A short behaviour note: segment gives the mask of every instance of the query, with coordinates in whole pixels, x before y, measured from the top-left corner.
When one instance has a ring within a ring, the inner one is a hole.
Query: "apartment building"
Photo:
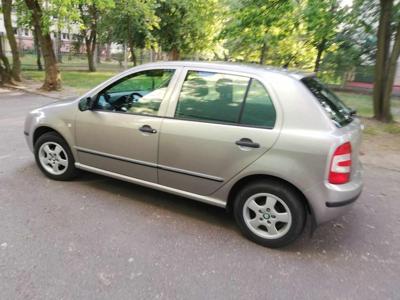
[[[17,26],[17,17],[15,13],[12,13],[12,21],[14,30],[14,34],[16,38],[18,46],[21,51],[34,51],[35,48],[34,43],[34,38],[33,31],[29,28],[23,28]],[[61,42],[61,46],[60,49],[62,53],[69,53],[71,50],[74,39],[75,40],[80,28],[76,26],[72,26],[67,30],[61,30],[60,34],[60,38],[57,38],[57,30],[56,26],[50,30],[52,31],[51,36],[53,40],[53,44],[55,48],[59,48],[57,43]],[[4,25],[3,15],[4,14],[0,13],[0,40],[3,46],[6,53],[10,53],[10,48],[6,36],[6,31]],[[80,49],[80,52],[83,52],[83,49]]]

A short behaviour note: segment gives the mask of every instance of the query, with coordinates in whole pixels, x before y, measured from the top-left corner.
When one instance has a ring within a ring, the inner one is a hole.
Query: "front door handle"
[[[254,142],[250,139],[248,138],[243,138],[235,142],[236,145],[244,147],[255,148],[259,148],[260,146],[260,144]]]
[[[143,125],[143,126],[138,129],[142,132],[149,133],[155,134],[156,132],[157,134],[157,130],[152,128],[151,126],[147,125]]]

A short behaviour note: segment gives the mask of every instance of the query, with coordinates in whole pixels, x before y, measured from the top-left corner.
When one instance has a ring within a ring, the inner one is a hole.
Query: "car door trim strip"
[[[150,167],[154,168],[158,168],[156,164],[138,160],[136,160],[125,157],[109,154],[102,152],[101,152],[94,150],[89,149],[76,146],[74,147],[77,151],[81,152],[99,156],[113,159],[121,161],[128,162],[136,164]]]
[[[79,152],[100,156],[117,160],[131,163],[158,169],[171,172],[178,173],[190,176],[214,181],[219,182],[224,182],[224,179],[219,177],[204,174],[181,169],[167,166],[163,165],[159,165],[145,161],[137,160],[121,156],[114,155],[85,148],[76,146],[74,148]]]
[[[212,197],[207,196],[203,196],[193,193],[173,188],[165,186],[155,183],[146,181],[120,174],[97,168],[75,162],[75,166],[80,169],[99,174],[126,181],[162,191],[185,197],[202,202],[218,206],[219,207],[226,208],[226,202]]]

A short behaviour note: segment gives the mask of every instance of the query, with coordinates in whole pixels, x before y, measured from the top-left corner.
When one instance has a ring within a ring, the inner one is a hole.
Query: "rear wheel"
[[[242,188],[235,198],[234,207],[234,215],[239,227],[246,236],[251,240],[261,245],[268,247],[275,248],[284,246],[292,242],[299,237],[304,228],[306,217],[306,213],[304,205],[301,198],[293,188],[279,182],[267,182],[262,181],[249,184]]]
[[[47,132],[39,137],[35,144],[35,159],[41,171],[49,178],[57,180],[69,180],[73,178],[78,174],[74,164],[75,164],[74,158],[66,142],[60,135],[55,132]]]

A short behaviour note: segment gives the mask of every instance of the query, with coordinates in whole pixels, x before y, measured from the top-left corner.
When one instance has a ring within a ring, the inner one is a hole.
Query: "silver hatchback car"
[[[31,111],[26,118],[24,133],[29,147],[34,153],[39,168],[47,176],[56,180],[70,180],[81,169],[182,196],[231,210],[242,232],[253,241],[268,247],[280,247],[294,241],[303,230],[308,217],[314,226],[340,215],[359,197],[362,189],[362,170],[358,156],[361,139],[361,126],[353,111],[347,107],[327,88],[313,76],[256,66],[225,63],[179,62],[163,62],[142,65],[122,73],[99,85],[77,100],[54,103]]]

